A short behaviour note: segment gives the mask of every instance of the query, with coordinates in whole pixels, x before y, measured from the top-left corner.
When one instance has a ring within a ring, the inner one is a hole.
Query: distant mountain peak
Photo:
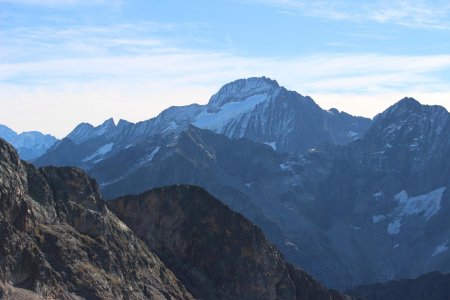
[[[38,157],[45,153],[57,140],[54,136],[36,131],[31,131],[23,132],[19,134],[13,130],[4,125],[0,125],[0,137],[4,139],[13,146],[17,149],[21,159],[30,160]]]
[[[121,128],[122,127],[127,126],[125,125],[135,124],[133,123],[123,119],[120,119],[117,124],[117,127]]]
[[[116,126],[115,122],[113,118],[109,118],[100,125],[101,126],[96,127],[97,135],[100,135],[110,130],[115,128]]]
[[[341,112],[339,110],[335,108],[330,108],[332,109],[327,110],[327,112],[333,115],[337,115]]]
[[[101,127],[106,126],[114,126],[116,125],[114,120],[112,117],[106,120],[100,125]]]
[[[94,136],[99,136],[112,131],[116,130],[116,125],[113,118],[109,118],[100,125],[96,127],[88,123],[82,123],[77,126],[67,137],[77,144],[79,144],[86,141]]]
[[[405,110],[414,110],[418,109],[423,106],[422,105],[420,102],[415,99],[411,97],[405,97],[389,108],[392,110],[396,110],[398,109]]]
[[[414,98],[409,97],[405,97],[378,115],[374,119],[374,123],[376,124],[386,119],[392,119],[392,121],[398,120],[399,121],[405,120],[409,117],[413,115],[420,115],[426,118],[438,118],[440,114],[447,115],[448,113],[444,107],[436,105],[431,106],[422,104]]]
[[[235,102],[241,102],[251,96],[265,93],[268,94],[274,91],[275,89],[280,88],[279,84],[276,81],[266,77],[253,77],[245,79],[240,79],[227,84],[222,87],[216,94],[212,96],[208,104],[208,109],[212,111],[216,111],[226,103]]]

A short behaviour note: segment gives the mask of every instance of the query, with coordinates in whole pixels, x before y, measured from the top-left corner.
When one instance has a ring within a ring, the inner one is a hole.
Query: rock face
[[[350,299],[336,292],[330,292],[304,272],[285,262],[280,252],[265,239],[260,229],[241,216],[222,204],[201,188],[190,186],[174,186],[150,191],[137,196],[128,196],[107,202],[108,207],[114,212],[165,261],[186,284],[196,297],[203,299],[341,299]]]
[[[72,168],[51,168],[38,169],[20,160],[14,149],[0,139],[0,279],[3,283],[0,294],[7,299],[23,299],[36,297],[64,299],[157,299],[192,299],[190,294],[172,273],[161,261],[135,234],[112,213],[106,207],[100,196],[95,182],[80,170]]]
[[[48,134],[46,135],[36,131],[26,132],[19,134],[4,125],[0,125],[0,138],[2,138],[13,145],[17,150],[21,158],[25,160],[31,160],[40,156],[44,154],[57,140],[56,138]]]
[[[101,199],[96,182],[79,169],[49,167],[37,169],[33,166],[20,160],[13,148],[0,139],[0,299],[11,299],[216,299],[230,300],[245,299],[313,299],[352,299],[338,292],[328,290],[303,271],[286,262],[278,250],[265,239],[260,229],[224,205],[201,188],[189,186],[174,186],[147,192],[138,196],[129,196],[112,201],[107,204]]]
[[[377,284],[357,287],[349,291],[349,293],[367,300],[421,300],[425,299],[430,300],[438,300],[449,299],[450,291],[450,275],[437,272],[433,272],[421,276],[415,279],[407,279],[388,282],[384,284]]]

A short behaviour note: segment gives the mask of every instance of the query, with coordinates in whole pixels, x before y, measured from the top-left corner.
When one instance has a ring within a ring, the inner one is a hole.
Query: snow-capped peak
[[[241,102],[250,97],[256,95],[269,94],[275,90],[280,87],[276,81],[265,77],[253,77],[246,79],[241,79],[227,84],[220,89],[219,92],[212,96],[207,106],[208,107],[208,111],[213,112],[217,111],[225,104],[233,102]]]

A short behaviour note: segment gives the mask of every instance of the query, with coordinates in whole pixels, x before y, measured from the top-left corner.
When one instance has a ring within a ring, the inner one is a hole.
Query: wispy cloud
[[[282,57],[239,55],[231,52],[208,50],[197,50],[183,46],[184,42],[179,40],[182,25],[161,23],[133,23],[110,26],[82,26],[62,28],[47,27],[17,28],[0,31],[0,72],[0,104],[15,103],[6,110],[0,110],[0,123],[5,123],[18,130],[37,129],[63,136],[78,123],[85,121],[99,123],[110,116],[138,121],[151,118],[170,105],[183,105],[195,102],[206,103],[211,95],[225,83],[240,78],[265,75],[277,80],[288,88],[311,96],[324,107],[336,106],[351,113],[371,116],[404,96],[421,96],[450,108],[450,85],[441,74],[450,72],[450,55],[386,55],[373,53],[321,54]],[[31,55],[27,49],[34,49]]]
[[[105,56],[115,54],[147,53],[167,48],[166,42],[171,40],[171,33],[178,32],[183,25],[177,25],[170,23],[148,22],[141,22],[137,23],[126,23],[107,26],[69,26],[60,28],[55,26],[43,27],[19,27],[10,29],[0,30],[0,38],[3,42],[0,46],[0,58],[4,61],[36,61],[71,57],[82,58]],[[192,23],[185,26],[194,26]],[[161,40],[163,35],[165,41]]]
[[[373,22],[394,24],[406,27],[428,29],[439,29],[450,30],[450,4],[448,1],[436,0],[432,1],[420,0],[377,0],[371,1],[323,0],[312,1],[304,0],[238,0],[238,1],[250,3],[261,3],[275,7],[285,13],[296,14],[332,20],[342,20],[356,22],[373,21]]]
[[[276,79],[288,88],[310,95],[320,104],[346,110],[351,113],[372,116],[405,95],[414,96],[425,95],[450,108],[450,85],[438,76],[439,72],[450,71],[450,55],[424,56],[390,56],[373,54],[319,55],[287,58],[271,57],[253,57],[239,56],[228,53],[202,51],[174,48],[167,52],[152,51],[148,54],[130,55],[108,55],[103,57],[55,59],[36,62],[6,63],[0,64],[0,100],[24,103],[26,109],[15,113],[10,110],[0,112],[0,119],[14,122],[21,118],[26,118],[35,125],[47,121],[48,116],[40,116],[33,113],[45,107],[51,107],[55,121],[60,117],[58,132],[54,132],[54,125],[49,124],[47,129],[61,136],[80,121],[100,122],[110,116],[138,121],[154,116],[169,105],[183,105],[195,102],[206,103],[210,96],[224,83],[240,78],[265,75]],[[439,95],[439,100],[432,95]],[[67,115],[68,108],[72,113]]]

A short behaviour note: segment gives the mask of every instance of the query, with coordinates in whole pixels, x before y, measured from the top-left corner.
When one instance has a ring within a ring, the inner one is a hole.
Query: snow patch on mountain
[[[399,219],[398,219],[393,222],[388,224],[387,231],[389,234],[394,235],[398,234],[400,231],[401,224]]]
[[[355,132],[350,130],[351,131],[348,131],[347,135],[354,140],[359,139],[359,134]]]
[[[276,144],[276,142],[265,142],[263,143],[269,146],[274,150],[276,150],[277,149]]]
[[[247,100],[244,100],[254,95],[269,94],[280,87],[277,82],[268,78],[264,77],[253,77],[246,79],[241,79],[230,83],[223,86],[216,94],[212,96],[207,106],[209,111],[218,111],[224,104],[236,102],[242,102]]]
[[[178,126],[175,121],[171,121],[168,125],[164,130],[163,133],[170,132],[175,130],[179,127]]]
[[[287,239],[285,239],[285,245],[293,248],[297,250],[299,249],[297,245],[291,241]]]
[[[252,111],[257,105],[265,101],[268,97],[264,94],[260,94],[258,95],[254,95],[247,98],[241,102],[233,102],[227,103],[222,106],[219,111],[215,112],[210,112],[206,110],[199,114],[196,118],[192,125],[203,129],[207,129],[215,131],[221,134],[224,130],[224,127],[228,124],[234,119]]]
[[[426,194],[422,194],[417,196],[411,197],[404,190],[398,193],[394,196],[394,200],[398,202],[398,206],[393,213],[388,216],[395,218],[395,221],[388,224],[387,230],[390,235],[398,234],[400,230],[402,219],[408,216],[421,214],[428,220],[437,213],[438,213],[441,207],[441,200],[446,187],[441,187]],[[373,216],[373,222],[376,223],[380,221],[379,216]]]
[[[381,191],[375,193],[374,192],[373,197],[377,200],[383,196],[383,192]]]
[[[373,216],[372,219],[374,224],[379,222],[385,219],[387,217],[384,215],[375,215],[377,216]]]
[[[398,202],[399,206],[397,210],[397,214],[400,218],[404,216],[410,215],[414,215],[423,214],[426,219],[428,220],[440,210],[441,206],[441,200],[446,187],[442,187],[428,193],[412,197],[409,197],[406,191],[402,191],[394,196],[394,199]]]
[[[141,162],[141,165],[147,163],[151,162],[155,156],[159,151],[160,150],[160,146],[157,146],[151,153],[143,158]]]
[[[432,256],[436,256],[436,255],[446,252],[448,249],[448,241],[444,243],[437,246],[434,251],[432,255]]]
[[[101,147],[95,152],[91,155],[82,160],[85,162],[92,160],[98,157],[101,157],[94,162],[98,162],[102,160],[104,155],[112,150],[114,143],[108,143],[110,144],[106,144]]]
[[[283,163],[279,165],[280,169],[284,171],[288,171],[292,170],[292,168],[290,164],[286,163]]]

